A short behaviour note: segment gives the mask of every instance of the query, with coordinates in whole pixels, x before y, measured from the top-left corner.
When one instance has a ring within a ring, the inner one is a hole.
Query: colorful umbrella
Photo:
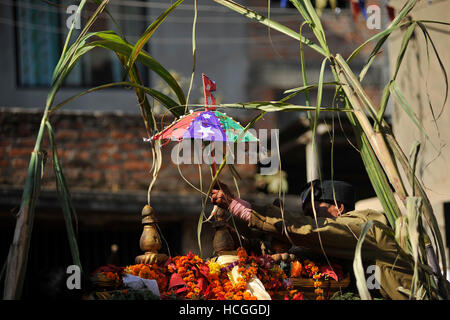
[[[210,93],[215,90],[215,83],[202,74],[205,96],[205,109],[200,111],[191,111],[191,113],[182,117],[160,132],[154,135],[151,139],[157,140],[176,141],[180,141],[186,139],[197,139],[209,141],[236,142],[240,135],[243,134],[238,142],[244,142],[259,141],[255,136],[248,132],[244,132],[243,126],[224,113],[217,111],[215,106],[208,105],[208,96],[215,103],[214,97]]]
[[[186,139],[198,139],[208,141],[212,141],[235,142],[245,129],[240,124],[224,113],[206,108],[205,110],[193,112],[186,116],[182,116],[180,119],[173,123],[168,127],[153,136],[152,139],[179,141]],[[244,142],[257,141],[258,139],[253,135],[248,132],[245,132],[239,142]]]

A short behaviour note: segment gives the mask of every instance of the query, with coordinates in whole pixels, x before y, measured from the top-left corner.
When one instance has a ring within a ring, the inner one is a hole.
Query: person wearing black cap
[[[327,257],[350,261],[353,261],[357,241],[361,233],[361,226],[370,220],[374,220],[379,224],[387,225],[387,219],[383,213],[371,209],[363,210],[355,210],[355,192],[353,186],[343,181],[323,180],[316,180],[306,183],[301,191],[301,197],[303,213],[295,216],[275,205],[257,206],[234,196],[226,185],[222,183],[212,190],[211,198],[212,203],[227,210],[235,216],[248,223],[248,227],[262,230],[283,241],[290,241],[292,245],[307,249],[314,253],[321,254],[325,253]],[[393,240],[385,234],[379,225],[375,224],[367,234],[362,247],[362,256],[365,269],[373,273],[366,276],[375,275],[370,287],[385,298],[394,299],[408,299],[407,291],[411,288],[413,269],[403,258],[401,250]]]
[[[331,215],[332,217],[336,217],[346,212],[355,210],[355,194],[353,186],[345,182],[341,181],[323,180],[325,181],[314,180],[304,185],[300,195],[302,203],[302,208],[305,214],[313,214],[312,197],[314,198],[314,202],[317,202],[317,206],[315,206],[317,216],[324,216]]]

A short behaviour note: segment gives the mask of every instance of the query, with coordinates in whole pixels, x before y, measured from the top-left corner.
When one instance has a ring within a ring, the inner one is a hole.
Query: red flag
[[[204,90],[205,108],[208,110],[215,110],[216,101],[214,97],[211,93],[212,92],[216,90],[216,85],[215,81],[209,79],[206,75],[202,73],[203,88]],[[208,98],[210,98],[211,102],[211,103],[208,102]],[[209,105],[213,105],[213,107],[208,107]]]

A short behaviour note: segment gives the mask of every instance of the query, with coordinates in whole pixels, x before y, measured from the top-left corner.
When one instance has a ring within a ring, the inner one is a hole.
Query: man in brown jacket
[[[227,186],[220,182],[220,188],[212,190],[212,202],[217,205],[229,211],[234,215],[247,222],[249,227],[256,228],[269,233],[281,239],[290,241],[293,245],[307,249],[314,253],[326,255],[330,259],[334,258],[342,260],[353,261],[357,241],[361,233],[361,226],[371,219],[387,226],[387,220],[383,213],[372,210],[354,210],[354,191],[352,186],[344,182],[327,180],[323,181],[315,180],[305,185],[301,193],[303,214],[294,216],[274,205],[269,205],[262,207],[253,205],[241,199],[234,197]],[[375,293],[380,293],[384,298],[397,299],[408,299],[406,292],[410,289],[413,273],[412,268],[400,254],[400,250],[396,244],[376,223],[367,234],[362,247],[362,257],[366,272],[368,288],[373,289]]]

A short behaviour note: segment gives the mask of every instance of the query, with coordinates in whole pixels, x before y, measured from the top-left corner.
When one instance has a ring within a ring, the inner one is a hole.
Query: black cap
[[[329,180],[325,180],[321,181],[317,179],[304,185],[302,189],[300,194],[303,208],[308,201],[310,201],[311,193],[311,186],[313,187],[314,201],[321,201],[329,203],[334,203],[335,200],[344,204],[348,212],[354,210],[355,204],[355,193],[354,189],[352,185],[343,181]]]

